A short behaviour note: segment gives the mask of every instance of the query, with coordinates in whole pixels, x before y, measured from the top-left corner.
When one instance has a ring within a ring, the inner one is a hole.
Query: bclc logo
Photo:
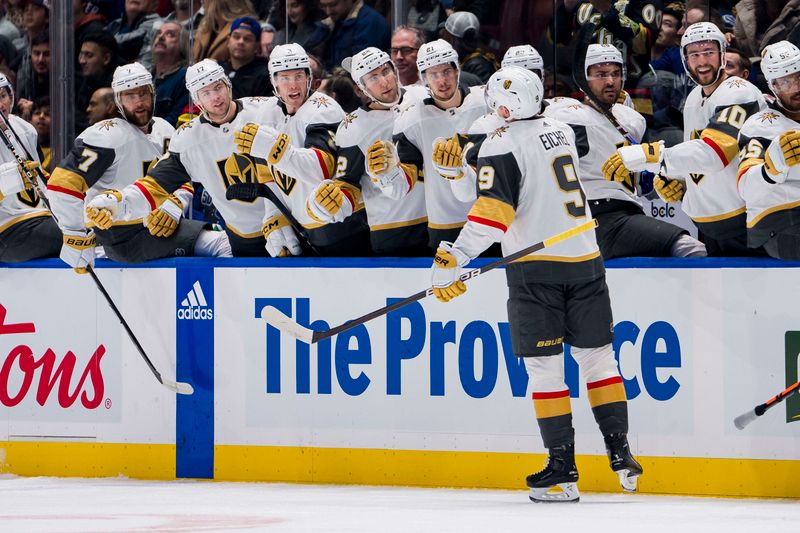
[[[800,360],[800,331],[786,331],[785,336],[785,369],[786,387],[798,381],[798,360]],[[800,395],[796,394],[792,394],[785,399],[786,407],[786,421],[787,423],[800,421]]]
[[[199,281],[195,281],[191,289],[181,303],[181,307],[178,309],[177,314],[178,319],[187,320],[201,319],[202,320],[209,320],[213,319],[213,309],[209,308]]]

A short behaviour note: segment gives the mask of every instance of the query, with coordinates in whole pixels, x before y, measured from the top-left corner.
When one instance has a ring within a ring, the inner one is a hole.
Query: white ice
[[[210,532],[266,531],[271,532],[458,532],[557,532],[588,531],[595,533],[643,532],[654,533],[799,531],[800,525],[800,505],[797,501],[705,498],[615,494],[583,494],[578,504],[530,504],[525,491],[466,490],[382,487],[209,482],[195,481],[144,481],[116,478],[96,479],[26,478],[0,475],[0,532]]]

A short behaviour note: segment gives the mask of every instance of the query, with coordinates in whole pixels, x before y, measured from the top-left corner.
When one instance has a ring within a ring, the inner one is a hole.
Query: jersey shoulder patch
[[[800,124],[789,119],[779,112],[775,110],[770,109],[755,114],[748,118],[740,130],[740,135],[752,138],[754,137],[775,138],[780,135],[783,131],[800,128]]]
[[[123,118],[114,118],[103,120],[89,127],[78,136],[85,144],[103,148],[116,148],[125,144],[130,140],[130,125]]]
[[[755,102],[765,102],[764,97],[759,89],[749,82],[741,78],[734,76],[724,81],[714,93],[716,97],[715,108],[723,107],[730,105],[741,104]]]
[[[340,105],[331,97],[322,93],[314,92],[300,108],[295,116],[297,121],[298,119],[305,124],[333,124],[338,123],[346,116]]]
[[[639,112],[632,108],[625,105],[615,104],[612,109],[613,114],[621,126],[625,128],[636,140],[641,140],[644,135],[647,125],[646,120]]]
[[[200,139],[200,131],[203,126],[199,115],[188,122],[185,123],[180,126],[174,131],[170,144],[170,151],[179,152],[191,146]]]

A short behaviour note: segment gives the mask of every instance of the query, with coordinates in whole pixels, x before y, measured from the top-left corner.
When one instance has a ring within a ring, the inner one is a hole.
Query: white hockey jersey
[[[604,179],[602,167],[606,160],[620,147],[630,144],[606,117],[590,105],[578,103],[569,105],[548,106],[544,111],[544,115],[567,123],[575,134],[579,159],[579,176],[588,200],[612,199],[632,202],[641,207],[636,187],[630,187],[622,183]],[[630,107],[620,104],[614,104],[610,111],[620,124],[637,142],[641,142],[646,128],[646,122],[643,116]]]
[[[146,134],[123,118],[113,118],[96,123],[85,130],[76,138],[75,145],[60,166],[55,169],[48,183],[49,196],[53,210],[62,229],[77,231],[85,228],[88,221],[85,217],[84,204],[106,189],[122,190],[144,176],[152,164],[160,158],[166,149],[175,131],[173,127],[161,118],[154,117],[150,133]],[[139,222],[151,210],[144,206],[124,219],[114,222],[114,226],[123,226]]]
[[[4,198],[0,202],[0,233],[17,223],[36,217],[50,216],[49,212],[35,191],[32,187]],[[14,115],[8,115],[9,122],[21,141],[22,146],[11,132],[0,132],[1,135],[5,133],[23,159],[25,155],[23,145],[35,160],[41,162],[38,150],[38,136],[32,125]],[[4,143],[0,147],[0,163],[15,162],[17,160]],[[45,190],[45,185],[39,178],[39,185],[41,190]]]
[[[770,232],[778,232],[797,223],[800,204],[800,170],[790,169],[788,178],[783,183],[775,183],[764,170],[765,153],[768,146],[784,132],[791,130],[800,130],[800,123],[791,119],[776,109],[770,109],[753,115],[746,121],[739,134],[740,157],[739,172],[737,183],[739,193],[745,202],[747,211],[748,245],[754,248],[763,245],[770,236]]]
[[[705,97],[701,87],[695,87],[689,95],[684,107],[684,142],[664,150],[664,160],[667,176],[685,179],[686,190],[682,206],[683,210],[698,224],[716,223],[745,213],[744,202],[736,190],[736,178],[739,162],[737,137],[740,129],[750,116],[768,107],[764,97],[754,85],[738,77],[727,78],[710,96]]]

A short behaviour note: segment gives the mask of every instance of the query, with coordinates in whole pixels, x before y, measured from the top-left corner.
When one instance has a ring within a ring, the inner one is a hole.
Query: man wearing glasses
[[[654,187],[661,198],[668,202],[683,201],[683,209],[700,230],[709,255],[726,256],[753,255],[760,252],[747,249],[745,202],[738,194],[736,184],[740,159],[737,138],[740,130],[747,119],[767,107],[764,97],[756,87],[747,81],[725,73],[725,55],[727,43],[721,31],[713,23],[699,22],[688,27],[681,40],[681,57],[688,75],[698,84],[688,96],[684,108],[684,142],[666,149],[663,141],[619,148],[618,153],[625,168],[634,172],[646,170],[660,174],[654,180]]]

